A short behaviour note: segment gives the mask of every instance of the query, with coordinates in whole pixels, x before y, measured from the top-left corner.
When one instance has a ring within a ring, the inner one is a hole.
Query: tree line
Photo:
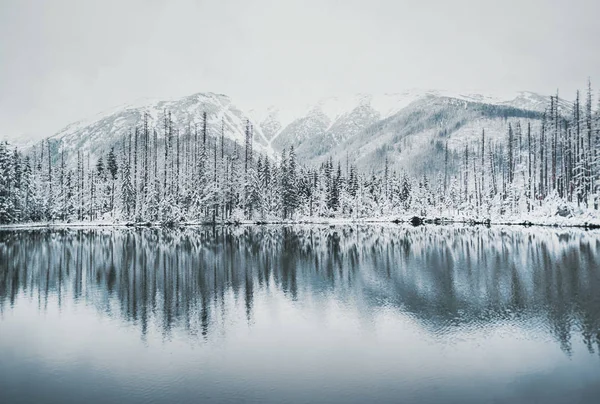
[[[293,146],[276,156],[258,155],[253,151],[254,127],[246,121],[244,145],[233,143],[225,135],[225,121],[221,125],[220,133],[209,133],[207,113],[203,113],[199,123],[182,130],[166,110],[161,125],[151,125],[148,115],[119,142],[93,161],[89,154],[77,150],[76,167],[66,165],[65,151],[54,151],[48,139],[27,152],[11,149],[7,143],[0,143],[0,223],[97,221],[158,222],[164,223],[237,221],[242,220],[271,221],[334,217],[355,219],[407,215],[485,218],[535,212],[566,215],[598,209],[600,193],[600,125],[598,113],[593,111],[591,86],[589,81],[585,99],[581,102],[579,90],[571,109],[562,108],[558,95],[552,96],[541,120],[519,120],[508,122],[504,139],[489,140],[483,128],[478,142],[464,145],[456,169],[457,151],[450,151],[446,141],[444,153],[444,170],[435,176],[415,176],[391,167],[386,157],[383,172],[360,172],[350,160],[336,161],[331,157],[315,168],[298,164]]]

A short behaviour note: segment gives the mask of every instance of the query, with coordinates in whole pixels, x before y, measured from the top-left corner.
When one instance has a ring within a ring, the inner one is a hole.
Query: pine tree
[[[282,180],[281,184],[283,193],[283,219],[292,219],[298,206],[297,181],[296,173],[297,173],[295,150],[293,146],[291,146],[286,159],[285,150],[282,154],[281,172]]]
[[[110,191],[110,208],[111,214],[114,214],[114,205],[115,183],[117,178],[118,170],[118,166],[116,156],[114,152],[114,147],[111,147],[107,157],[107,169],[110,175],[111,180]]]
[[[12,192],[12,181],[14,180],[13,175],[12,165],[10,161],[10,155],[8,150],[8,146],[6,142],[0,142],[0,223],[5,224],[13,222],[14,218],[14,209],[11,192]]]
[[[46,218],[50,221],[54,220],[54,193],[52,175],[52,162],[50,144],[49,140],[46,140],[47,150],[47,174],[46,181],[47,187],[46,200]]]
[[[585,120],[586,124],[587,146],[586,160],[587,162],[587,171],[586,173],[588,178],[586,182],[588,188],[587,192],[589,196],[595,194],[595,164],[594,153],[597,153],[597,149],[593,143],[592,138],[593,127],[592,104],[592,97],[591,80],[588,78],[587,94],[586,99],[586,109]],[[597,204],[594,198],[593,204],[596,208]]]
[[[122,187],[121,191],[122,203],[123,207],[127,218],[131,218],[131,216],[134,212],[135,208],[135,194],[132,183],[131,174],[131,170],[128,162],[125,166]]]
[[[507,166],[508,173],[507,177],[509,182],[507,183],[512,184],[514,177],[514,139],[512,126],[509,122],[508,131],[507,151],[508,153],[508,168]]]

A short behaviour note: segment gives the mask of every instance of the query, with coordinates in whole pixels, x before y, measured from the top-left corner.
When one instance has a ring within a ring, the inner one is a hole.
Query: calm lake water
[[[286,227],[240,227],[236,228],[35,230],[0,232],[0,403],[198,403],[205,402],[308,403],[599,403],[600,395],[600,233],[561,229],[481,227],[326,226]]]

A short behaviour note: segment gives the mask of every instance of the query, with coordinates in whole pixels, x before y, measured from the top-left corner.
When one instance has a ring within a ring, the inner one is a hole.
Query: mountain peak
[[[183,136],[196,127],[201,127],[203,113],[207,112],[209,136],[218,136],[224,123],[226,138],[239,144],[244,144],[246,119],[253,123],[257,153],[272,154],[294,145],[300,158],[310,161],[332,153],[347,152],[338,148],[351,139],[369,139],[369,144],[362,144],[361,152],[377,150],[381,153],[387,149],[407,150],[410,146],[406,137],[399,145],[400,133],[425,133],[429,136],[434,133],[451,133],[461,127],[473,127],[500,126],[486,121],[479,121],[484,103],[534,113],[542,112],[549,106],[549,98],[530,91],[522,91],[509,95],[478,92],[455,92],[443,90],[413,88],[401,91],[379,94],[359,93],[321,98],[300,112],[275,106],[245,111],[237,107],[232,99],[225,94],[210,92],[199,92],[179,98],[159,99],[144,98],[112,108],[87,119],[70,124],[51,138],[59,144],[59,149],[69,151],[79,150],[93,154],[117,144],[144,120],[144,115],[148,114],[150,127],[156,130],[160,139],[163,135],[163,122],[165,111],[171,112],[175,127]],[[560,99],[560,108],[568,108],[570,104]],[[433,114],[439,114],[435,121],[424,118]],[[470,109],[470,113],[458,112],[457,108]],[[418,119],[426,119],[416,127]],[[459,114],[461,119],[447,114]],[[454,122],[455,127],[448,126],[450,122]],[[395,122],[391,126],[386,122]]]

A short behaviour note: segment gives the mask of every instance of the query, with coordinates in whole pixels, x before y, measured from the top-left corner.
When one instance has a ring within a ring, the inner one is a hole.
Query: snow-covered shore
[[[191,221],[185,221],[173,223],[149,222],[115,221],[106,220],[102,221],[44,222],[22,223],[0,225],[0,229],[5,230],[32,229],[57,229],[111,227],[115,228],[138,227],[186,227],[215,225],[226,226],[275,225],[342,225],[365,224],[378,225],[391,224],[430,225],[473,225],[532,226],[557,227],[600,228],[600,218],[592,216],[569,217],[525,215],[490,218],[475,217],[471,218],[463,216],[457,217],[423,217],[412,215],[399,216],[391,216],[364,218],[338,218],[308,217],[291,220],[243,220]]]

